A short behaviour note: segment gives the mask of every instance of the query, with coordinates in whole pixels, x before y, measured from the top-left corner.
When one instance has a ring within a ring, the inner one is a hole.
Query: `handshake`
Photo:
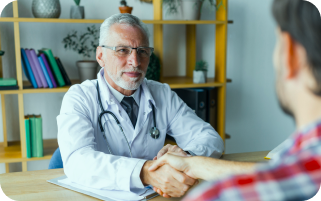
[[[191,166],[189,158],[194,158],[189,156],[187,153],[176,145],[170,145],[168,144],[160,150],[156,157],[155,156],[153,161],[147,161],[144,165],[142,169],[140,177],[142,182],[146,185],[150,185],[154,186],[154,191],[167,198],[174,197],[180,197],[184,195],[191,187],[198,183],[197,177],[191,170]]]

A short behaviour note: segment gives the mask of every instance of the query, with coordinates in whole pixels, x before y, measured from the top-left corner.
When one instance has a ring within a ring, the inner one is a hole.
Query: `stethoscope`
[[[98,101],[102,112],[99,114],[98,121],[100,128],[100,129],[103,134],[104,139],[106,140],[108,149],[110,153],[110,154],[114,155],[113,154],[111,150],[107,139],[105,134],[104,134],[105,132],[101,122],[101,119],[104,114],[109,114],[114,118],[122,133],[126,140],[130,154],[130,155],[132,159],[132,154],[130,146],[128,140],[118,119],[113,113],[109,111],[105,111],[102,105],[101,99],[100,97],[100,93],[98,81],[97,80],[97,85]],[[154,123],[154,128],[153,126],[150,130],[150,136],[155,139],[158,139],[160,135],[160,133],[156,126],[156,120],[154,106],[155,105],[151,104],[152,108],[153,117]]]

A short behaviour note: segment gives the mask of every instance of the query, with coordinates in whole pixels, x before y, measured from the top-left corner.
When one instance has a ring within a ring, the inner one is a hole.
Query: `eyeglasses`
[[[152,54],[154,50],[154,48],[150,47],[139,47],[135,48],[122,46],[118,46],[114,47],[106,46],[102,45],[101,47],[107,48],[115,51],[115,55],[117,56],[124,57],[131,55],[133,49],[136,49],[138,56],[144,58],[149,58]]]

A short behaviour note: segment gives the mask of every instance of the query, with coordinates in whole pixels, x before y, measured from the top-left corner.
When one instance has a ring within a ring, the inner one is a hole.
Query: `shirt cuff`
[[[189,153],[190,155],[195,156],[197,155],[191,151],[187,150],[183,150]]]
[[[140,160],[136,165],[131,175],[130,180],[130,189],[140,189],[144,188],[144,186],[141,180],[140,176],[141,170],[146,161],[147,160]]]

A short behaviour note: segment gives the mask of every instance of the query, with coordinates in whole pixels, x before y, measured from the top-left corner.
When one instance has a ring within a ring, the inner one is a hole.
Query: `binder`
[[[49,88],[53,88],[53,85],[51,81],[48,73],[43,60],[41,56],[38,56],[38,60],[40,64],[42,70],[44,74],[46,80],[49,86]]]
[[[34,49],[30,49],[29,52],[30,50],[30,54],[36,69],[37,69],[39,77],[43,87],[46,88],[48,87],[48,83],[46,81],[45,77],[44,72],[43,72],[39,62],[38,58]]]
[[[57,86],[56,82],[51,69],[46,57],[42,52],[40,55],[43,61],[49,76],[53,86],[53,88],[56,88]]]
[[[204,89],[173,89],[173,90],[191,109],[195,111],[196,115],[205,121],[207,120],[207,91]]]
[[[207,91],[207,104],[208,106],[206,118],[206,122],[210,123],[212,127],[216,130],[217,130],[217,106],[217,98],[218,88],[208,88]]]
[[[26,49],[25,48],[26,55],[30,64],[32,71],[33,74],[35,78],[37,86],[39,87],[37,88],[42,88],[43,86],[40,79],[39,74],[36,68],[32,58],[31,55],[30,50]]]
[[[26,140],[26,144],[27,158],[31,158],[32,157],[31,152],[31,141],[30,137],[31,139],[30,132],[30,123],[29,116],[25,116],[24,119],[25,117],[25,126]]]

